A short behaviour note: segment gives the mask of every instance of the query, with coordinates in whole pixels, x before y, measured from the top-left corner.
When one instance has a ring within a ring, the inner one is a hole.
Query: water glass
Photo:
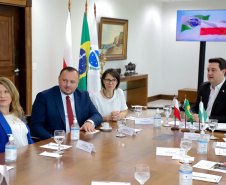
[[[139,185],[144,185],[144,184],[150,177],[149,166],[146,164],[137,164],[135,168],[135,171],[134,176],[136,180],[141,184]]]
[[[189,158],[189,155],[188,157],[187,153],[192,147],[192,140],[188,139],[186,139],[182,138],[180,144],[180,146],[183,150],[184,148],[185,154],[186,155],[182,158]]]
[[[166,116],[167,120],[165,124],[162,125],[166,127],[172,126],[170,125],[169,124],[168,119],[171,114],[172,110],[172,109],[171,105],[165,105],[163,108],[165,116]]]
[[[54,133],[54,139],[55,141],[58,145],[58,150],[56,151],[52,151],[55,153],[59,154],[63,154],[64,152],[65,151],[61,151],[60,148],[61,143],[65,140],[65,131],[63,130],[55,130]]]
[[[134,110],[137,115],[138,119],[139,118],[142,112],[142,106],[135,106],[135,110]]]
[[[126,135],[122,134],[122,130],[125,125],[125,123],[123,119],[119,119],[117,122],[118,129],[119,133],[119,134],[115,136],[117,137],[126,137],[124,136]]]
[[[209,119],[208,125],[210,130],[212,131],[212,135],[211,135],[210,139],[218,139],[218,138],[214,136],[214,129],[215,131],[218,127],[218,120],[216,119]]]

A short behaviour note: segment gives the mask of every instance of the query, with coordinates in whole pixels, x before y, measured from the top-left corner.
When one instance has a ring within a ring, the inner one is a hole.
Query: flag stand
[[[179,130],[179,129],[176,125],[176,116],[173,117],[175,118],[174,121],[175,123],[173,127],[171,127],[171,130]]]
[[[200,127],[200,118],[199,120],[199,130],[196,130],[195,133],[200,133],[201,132]]]
[[[190,130],[186,128],[186,120],[187,116],[185,114],[185,128],[180,131],[183,132],[190,132]]]

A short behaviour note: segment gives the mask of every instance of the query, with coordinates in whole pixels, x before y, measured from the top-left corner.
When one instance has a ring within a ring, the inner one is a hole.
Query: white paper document
[[[6,165],[0,165],[0,174],[2,175],[0,179],[0,184],[1,184],[3,180],[3,176],[4,177],[7,184],[8,185],[9,185],[9,173],[7,169]]]
[[[154,123],[154,119],[152,118],[135,118],[135,124],[153,124]]]
[[[49,144],[43,145],[39,147],[46,148],[56,150],[58,149],[58,144],[50,142]],[[68,149],[69,148],[73,146],[68,145],[60,145],[60,150]]]
[[[131,183],[125,182],[114,182],[100,181],[92,181],[92,184],[90,185],[131,185]]]
[[[226,142],[216,142],[216,143],[215,147],[222,148],[226,148]]]
[[[177,156],[172,156],[172,159],[183,160],[184,156],[176,155]],[[189,158],[189,163],[193,162],[195,158],[190,156],[188,156]]]
[[[226,138],[224,138],[223,139],[226,143]]]
[[[226,170],[216,169],[214,169],[214,165],[217,164],[221,164],[217,162],[208,161],[206,160],[202,160],[197,163],[198,164],[193,165],[193,167],[202,169],[216,171],[224,173],[226,173]]]
[[[197,140],[200,136],[200,134],[198,133],[192,133],[184,132],[184,139],[196,140],[197,142]],[[209,134],[205,134],[206,138],[207,137],[209,143],[210,137],[210,135]]]
[[[6,166],[6,168],[8,171],[14,168],[13,166]],[[6,165],[0,165],[0,171],[3,167],[4,166]]]
[[[43,152],[40,154],[39,155],[50,157],[57,158],[59,158],[63,156],[55,153],[54,153],[43,151],[45,152]]]
[[[125,126],[125,127],[122,128],[121,131],[123,134],[130,135],[131,136],[136,135],[135,129],[131,128]]]
[[[194,172],[193,171],[192,178],[192,179],[196,180],[200,180],[209,182],[213,182],[218,183],[222,177],[223,176],[220,176],[209,174]]]
[[[92,152],[96,152],[94,145],[90,143],[80,140],[78,140],[76,147],[77,148],[78,148],[87,152],[91,153]]]
[[[185,155],[185,151],[183,149],[179,148],[172,148],[160,147],[156,147],[156,155],[165,156],[181,156]]]
[[[225,131],[226,131],[226,123],[218,123],[218,126],[216,130]]]
[[[215,155],[226,156],[226,149],[220,148],[215,148]]]
[[[93,132],[86,132],[86,134],[94,134],[100,132],[100,130],[96,130]]]
[[[136,133],[142,131],[142,129],[134,129]]]

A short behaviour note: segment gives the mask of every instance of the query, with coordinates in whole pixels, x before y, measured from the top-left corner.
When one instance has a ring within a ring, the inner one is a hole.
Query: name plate
[[[185,132],[184,135],[184,139],[196,140],[197,142],[197,140],[200,136],[200,134],[198,133],[189,133]],[[210,135],[209,134],[205,134],[206,138],[207,137],[209,143],[210,137]]]
[[[135,124],[153,124],[154,123],[154,119],[152,118],[135,118]]]
[[[178,156],[185,155],[185,151],[183,149],[179,148],[172,148],[160,147],[156,147],[156,155],[165,156],[176,156],[174,155]]]
[[[78,140],[76,147],[77,148],[78,148],[87,152],[91,153],[92,152],[96,152],[94,145],[90,143],[80,140]]]
[[[124,128],[120,131],[124,134],[129,135],[131,136],[136,135],[135,129],[131,128],[124,126],[126,127],[122,127]]]

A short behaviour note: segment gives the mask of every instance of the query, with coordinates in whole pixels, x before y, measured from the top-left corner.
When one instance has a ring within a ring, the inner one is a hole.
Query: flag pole
[[[96,19],[96,6],[94,2],[94,15]]]
[[[186,128],[186,124],[187,120],[186,110],[185,111],[185,128],[180,131],[183,132],[190,132],[190,130]],[[185,95],[185,101],[186,99],[186,93]],[[186,109],[186,107],[184,108]]]
[[[86,0],[85,7],[85,13],[87,19],[87,0]]]
[[[174,121],[175,123],[173,127],[171,127],[171,130],[179,130],[179,129],[176,125],[176,116],[174,114],[174,119],[175,117]],[[176,98],[175,94],[174,97],[175,98]],[[175,112],[175,109],[174,110]]]
[[[200,133],[201,131],[200,127],[201,121],[199,118],[199,130],[196,130],[195,133]],[[202,101],[202,96],[200,96],[200,101]]]
[[[68,7],[69,13],[71,8],[71,4],[70,0],[69,0],[68,5]]]

